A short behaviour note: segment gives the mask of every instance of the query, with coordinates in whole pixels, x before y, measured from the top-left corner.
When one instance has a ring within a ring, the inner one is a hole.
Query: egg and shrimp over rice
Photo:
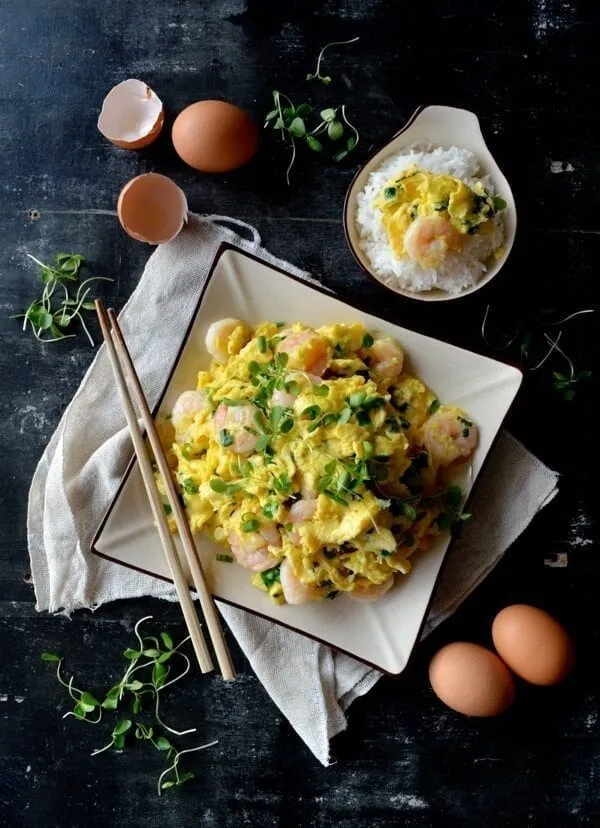
[[[408,575],[413,552],[426,549],[433,537],[446,530],[460,517],[461,489],[451,483],[453,467],[468,460],[478,444],[478,429],[464,410],[442,404],[425,384],[406,370],[403,350],[393,339],[372,334],[360,324],[334,324],[314,330],[302,324],[263,323],[254,329],[239,320],[225,319],[211,325],[205,342],[213,360],[209,370],[199,372],[196,389],[183,392],[175,404],[169,420],[162,422],[173,473],[193,532],[207,531],[228,549],[217,559],[239,563],[252,572],[252,583],[277,603],[303,604],[344,594],[359,600],[378,600],[391,588],[397,575]]]
[[[437,289],[456,294],[475,285],[487,269],[487,262],[503,258],[504,227],[503,212],[508,205],[496,191],[490,177],[481,175],[475,154],[463,148],[453,147],[446,149],[438,147],[433,149],[413,149],[387,159],[370,174],[364,189],[357,196],[356,220],[361,249],[365,252],[374,271],[383,282],[391,287],[420,292]]]

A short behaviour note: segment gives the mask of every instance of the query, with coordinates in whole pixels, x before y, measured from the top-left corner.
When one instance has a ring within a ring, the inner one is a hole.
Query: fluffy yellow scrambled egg
[[[452,230],[444,233],[448,249],[461,251],[466,236],[482,232],[492,232],[492,220],[498,211],[506,207],[504,200],[497,196],[490,195],[482,182],[478,181],[471,187],[457,177],[433,173],[412,165],[386,183],[374,204],[382,213],[382,220],[392,249],[398,257],[406,255],[417,258],[412,252],[410,244],[405,243],[406,235],[415,220],[423,218],[440,218],[449,224]],[[442,234],[439,230],[431,229],[431,234],[439,238]]]
[[[209,370],[199,372],[197,388],[183,393],[172,410],[169,446],[171,465],[193,532],[206,531],[231,550],[232,557],[253,572],[253,583],[278,603],[303,603],[344,594],[373,601],[392,586],[395,575],[410,572],[409,556],[456,519],[462,494],[445,481],[443,469],[468,457],[476,445],[476,427],[462,410],[442,406],[422,381],[405,370],[403,349],[392,338],[372,336],[361,324],[335,324],[314,330],[298,323],[290,326],[267,322],[253,330],[238,320],[222,320],[210,330],[206,345],[215,358]]]

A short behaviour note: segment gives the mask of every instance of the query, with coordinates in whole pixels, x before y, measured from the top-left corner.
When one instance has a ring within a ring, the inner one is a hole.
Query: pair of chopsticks
[[[152,466],[144,444],[144,439],[134,407],[134,400],[140,413],[159,472],[163,480],[172,512],[181,540],[185,556],[222,676],[227,680],[233,679],[235,674],[212,597],[208,591],[191,531],[174,483],[166,457],[132,360],[113,309],[106,311],[101,301],[96,299],[95,306],[144,484],[191,640],[201,671],[206,674],[215,668],[205,640],[173,537],[168,525],[163,505],[156,486]]]

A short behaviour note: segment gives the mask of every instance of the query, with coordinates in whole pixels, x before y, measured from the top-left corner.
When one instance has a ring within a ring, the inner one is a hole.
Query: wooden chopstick
[[[126,418],[145,487],[173,580],[192,643],[202,673],[210,672],[214,667],[200,625],[186,579],[183,573],[174,540],[168,525],[161,500],[155,482],[152,467],[146,451],[142,434],[129,393],[125,379],[110,332],[109,321],[102,303],[97,299],[95,305],[105,343]]]
[[[207,587],[195,543],[184,510],[181,505],[168,463],[141,385],[114,311],[109,308],[108,317],[112,326],[112,334],[125,374],[129,380],[133,397],[140,412],[159,472],[163,480],[191,575],[194,587],[198,595],[200,605],[222,676],[227,680],[235,679],[235,672],[222,630],[213,599]]]

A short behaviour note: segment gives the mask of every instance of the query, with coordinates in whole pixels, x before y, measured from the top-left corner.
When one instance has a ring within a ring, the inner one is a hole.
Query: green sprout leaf
[[[343,125],[340,121],[334,120],[329,123],[327,129],[327,134],[331,141],[337,141],[343,137],[344,131]]]
[[[337,114],[337,110],[332,108],[328,108],[320,112],[321,117],[324,122],[328,123],[335,120]]]
[[[306,133],[306,128],[303,119],[299,117],[295,117],[288,128],[289,133],[295,137],[299,138],[303,137]]]

